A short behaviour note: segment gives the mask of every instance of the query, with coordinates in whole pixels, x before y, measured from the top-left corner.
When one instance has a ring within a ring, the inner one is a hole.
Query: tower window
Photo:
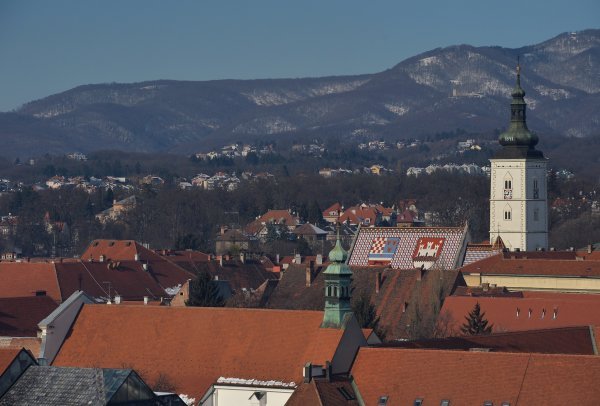
[[[338,290],[337,286],[334,286],[333,289],[334,295],[332,296],[337,297],[338,295]]]
[[[512,218],[511,211],[509,210],[505,210],[504,215],[504,220],[511,220]]]
[[[539,221],[539,209],[537,208],[535,208],[533,212],[533,215],[534,221]]]
[[[504,188],[507,189],[512,189],[512,181],[510,180],[505,180],[505,184]]]

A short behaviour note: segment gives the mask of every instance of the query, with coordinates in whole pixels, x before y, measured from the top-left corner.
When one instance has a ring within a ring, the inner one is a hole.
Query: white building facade
[[[494,242],[499,236],[509,250],[532,251],[548,248],[547,164],[542,152],[535,149],[539,137],[529,131],[526,124],[526,104],[524,100],[525,93],[520,85],[520,67],[517,67],[517,84],[512,93],[511,112],[511,121],[508,131],[501,135],[499,141],[502,147],[491,161],[490,230],[490,242]]]

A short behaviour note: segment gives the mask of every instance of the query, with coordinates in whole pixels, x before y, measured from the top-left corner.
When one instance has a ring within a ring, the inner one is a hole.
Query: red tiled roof
[[[144,247],[134,240],[93,240],[80,258],[84,261],[91,259],[98,261],[103,254],[106,260],[111,260],[120,261],[129,260],[131,261],[135,259],[135,255],[138,254],[140,260],[155,260],[161,258],[158,254]]]
[[[54,362],[54,366],[65,366],[119,368],[125,365],[134,369],[146,380],[153,381],[162,372],[175,386],[177,393],[185,393],[198,399],[220,376],[301,383],[302,369],[306,362],[324,365],[327,360],[332,360],[344,330],[320,328],[324,312],[310,311],[287,311],[254,309],[84,305]]]
[[[334,376],[329,380],[322,378],[317,378],[313,379],[308,383],[304,383],[296,389],[285,405],[288,406],[306,406],[311,405],[330,406],[357,405],[359,404],[349,379]],[[346,399],[350,397],[353,399]]]
[[[478,302],[485,317],[493,327],[493,332],[532,330],[585,325],[600,325],[600,299],[600,295],[572,294],[534,294],[530,293],[523,298],[513,297],[485,297],[451,296],[446,298],[441,311],[441,315],[448,320],[450,326],[456,333],[460,333],[460,327],[465,321],[465,316],[473,309],[474,305]],[[531,316],[528,314],[531,309]]]
[[[366,405],[376,405],[380,396],[388,396],[387,406],[413,404],[416,399],[422,399],[424,404],[438,405],[443,400],[449,400],[451,405],[480,405],[489,400],[496,406],[508,401],[512,405],[533,405],[564,404],[595,405],[600,397],[600,387],[597,383],[600,378],[600,356],[531,354],[421,350],[362,347],[351,371],[360,394]]]
[[[582,255],[575,252],[504,252],[497,255],[492,256],[470,264],[463,267],[461,271],[466,274],[478,273],[483,274],[506,275],[529,275],[552,276],[569,276],[600,277],[600,260],[586,258]]]
[[[62,301],[60,290],[53,263],[47,263],[13,262],[15,263],[0,262],[0,298],[34,296],[37,291],[45,291],[47,295],[58,302]]]
[[[106,297],[118,294],[122,296],[123,300],[142,300],[144,296],[158,298],[167,296],[165,289],[175,287],[184,283],[189,279],[194,278],[192,274],[173,264],[163,260],[149,261],[148,271],[144,270],[142,261],[124,260],[115,262],[67,262],[55,264],[57,274],[64,300],[77,290],[82,290],[94,297]]]
[[[355,206],[347,209],[339,216],[338,222],[343,223],[347,221],[351,224],[357,225],[360,224],[376,225],[378,211],[373,207],[367,207]],[[370,221],[366,221],[367,218]]]
[[[37,337],[38,323],[50,314],[58,305],[53,299],[48,296],[27,296],[29,297],[9,298],[0,298],[0,336],[11,337]]]

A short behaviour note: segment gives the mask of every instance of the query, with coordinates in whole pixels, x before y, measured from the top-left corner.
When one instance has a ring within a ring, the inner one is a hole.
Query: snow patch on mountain
[[[542,96],[550,97],[552,100],[556,100],[567,99],[573,96],[570,92],[564,89],[558,88],[551,88],[543,85],[539,85],[534,87]]]
[[[260,117],[239,125],[233,129],[233,133],[238,133],[255,135],[264,134],[273,134],[294,131],[298,128],[288,121],[280,117]]]
[[[402,116],[409,112],[410,108],[406,106],[399,104],[391,103],[387,103],[383,105],[387,110],[399,116]]]

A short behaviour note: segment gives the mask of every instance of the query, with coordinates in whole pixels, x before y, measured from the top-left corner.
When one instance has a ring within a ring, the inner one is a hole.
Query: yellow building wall
[[[496,284],[498,286],[503,286],[511,290],[535,290],[546,291],[569,292],[589,292],[600,293],[600,279],[572,277],[536,276],[514,275],[498,275],[464,274],[465,281],[469,287],[474,287],[481,286],[482,283]]]

